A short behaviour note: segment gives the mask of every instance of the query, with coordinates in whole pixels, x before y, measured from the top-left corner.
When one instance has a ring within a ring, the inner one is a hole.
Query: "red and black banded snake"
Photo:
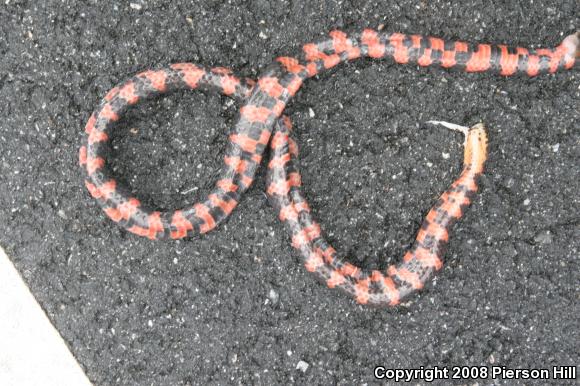
[[[579,62],[580,31],[568,36],[555,48],[531,49],[484,44],[475,45],[425,36],[383,32],[367,29],[359,33],[347,34],[341,31],[332,31],[328,40],[303,45],[301,54],[294,57],[279,57],[261,74],[256,82],[240,79],[224,68],[207,69],[191,63],[179,63],[163,69],[145,71],[113,88],[104,98],[85,126],[86,141],[80,149],[79,160],[86,174],[85,186],[110,218],[131,232],[151,239],[180,238],[211,231],[228,217],[252,183],[266,147],[271,146],[267,193],[292,233],[293,245],[302,252],[308,270],[314,272],[330,286],[344,289],[362,304],[393,305],[421,286],[442,263],[442,245],[447,242],[449,226],[462,214],[462,207],[470,202],[469,195],[476,191],[476,176],[481,173],[485,159],[485,129],[477,125],[467,133],[464,171],[428,214],[415,243],[399,267],[392,267],[384,274],[377,271],[367,273],[336,258],[334,251],[321,237],[318,225],[310,218],[309,209],[300,192],[300,178],[294,162],[297,152],[289,135],[290,120],[281,116],[287,104],[306,80],[344,62],[364,57],[376,59],[392,58],[396,63],[455,68],[468,72],[494,72],[504,76],[520,74],[531,76],[571,69]],[[216,90],[235,99],[242,104],[238,120],[228,139],[222,170],[215,187],[203,201],[176,211],[162,212],[145,207],[127,188],[119,184],[107,167],[107,156],[111,131],[126,110],[140,101],[180,88]]]

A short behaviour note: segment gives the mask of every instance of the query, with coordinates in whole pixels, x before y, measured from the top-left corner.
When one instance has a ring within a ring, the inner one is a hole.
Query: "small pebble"
[[[311,109],[313,108],[309,108],[309,116],[310,118],[314,118],[315,116],[315,114],[313,110]]]
[[[539,244],[551,244],[553,240],[553,239],[552,235],[550,231],[543,231],[539,233],[534,237],[534,241]]]
[[[310,365],[306,362],[301,360],[302,361],[299,361],[296,367],[296,369],[302,371],[303,373],[306,372]]]
[[[275,304],[277,303],[279,298],[279,294],[273,289],[271,289],[268,296],[270,300],[271,300],[273,304]]]
[[[141,10],[142,8],[143,7],[139,4],[135,3],[130,3],[130,7],[133,9],[137,10]]]

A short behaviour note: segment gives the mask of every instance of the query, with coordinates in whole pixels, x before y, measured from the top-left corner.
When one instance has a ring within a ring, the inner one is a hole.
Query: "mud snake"
[[[421,287],[440,268],[451,225],[460,218],[477,190],[477,178],[482,173],[486,155],[486,132],[481,124],[466,131],[464,166],[462,173],[428,213],[410,250],[405,254],[402,262],[383,271],[367,272],[337,257],[335,250],[322,237],[320,227],[311,217],[310,209],[300,190],[301,180],[296,161],[298,154],[296,143],[291,137],[291,122],[281,113],[305,80],[347,61],[365,57],[376,59],[392,58],[396,63],[455,68],[468,72],[494,72],[504,76],[523,74],[530,76],[572,69],[579,61],[580,32],[567,36],[558,47],[541,49],[512,48],[504,45],[472,44],[424,36],[389,33],[366,29],[360,33],[347,34],[337,30],[331,32],[327,40],[303,45],[301,54],[295,57],[279,57],[261,74],[257,82],[237,78],[226,68],[209,69],[190,63],[178,63],[162,69],[145,71],[120,84],[108,92],[85,126],[86,141],[80,150],[79,161],[86,173],[85,186],[111,219],[132,233],[152,239],[177,239],[210,231],[226,219],[237,205],[242,195],[251,185],[266,147],[271,147],[267,179],[267,196],[291,234],[293,247],[300,251],[306,268],[330,287],[342,289],[359,303],[380,306],[398,304],[407,296]],[[117,183],[107,166],[110,133],[116,123],[129,107],[141,101],[176,89],[204,89],[217,91],[235,99],[242,105],[237,123],[229,137],[222,170],[214,189],[203,202],[173,212],[162,212],[147,208],[123,186]]]

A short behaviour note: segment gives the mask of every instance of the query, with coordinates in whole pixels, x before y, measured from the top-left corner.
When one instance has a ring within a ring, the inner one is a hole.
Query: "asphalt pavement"
[[[527,369],[580,364],[578,316],[580,312],[580,79],[578,70],[533,78],[475,74],[367,60],[347,64],[306,83],[287,108],[298,136],[305,193],[331,244],[352,262],[369,269],[383,269],[400,259],[413,240],[423,216],[462,169],[461,134],[424,125],[425,120],[442,120],[469,126],[481,121],[489,127],[489,162],[473,205],[453,230],[444,268],[423,291],[398,308],[369,309],[318,283],[305,271],[284,227],[269,206],[264,193],[264,166],[228,222],[206,236],[180,241],[155,242],[127,233],[107,218],[85,189],[77,157],[85,123],[106,91],[138,71],[185,61],[232,68],[237,74],[254,78],[277,56],[293,54],[305,43],[322,38],[332,29],[359,30],[367,27],[477,42],[504,43],[528,47],[557,46],[566,35],[580,28],[580,3],[576,0],[515,1],[218,1],[5,1],[0,8],[0,243],[94,385],[297,384],[373,384],[375,366],[407,369],[473,365]],[[228,131],[234,126],[238,106],[224,97],[200,92],[179,92],[140,105],[124,118],[114,136],[114,172],[147,204],[171,210],[196,201],[210,190],[221,165]],[[488,379],[479,384],[534,384],[529,381]]]

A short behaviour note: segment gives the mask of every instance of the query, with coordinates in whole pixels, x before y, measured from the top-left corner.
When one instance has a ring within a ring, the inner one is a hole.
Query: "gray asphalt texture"
[[[482,120],[489,128],[489,162],[473,205],[453,230],[444,269],[420,294],[396,309],[369,309],[318,283],[304,270],[285,230],[266,201],[264,190],[264,166],[228,222],[208,235],[184,241],[155,242],[129,234],[107,219],[84,187],[77,153],[88,116],[111,87],[139,71],[184,61],[232,67],[238,74],[254,78],[277,56],[296,52],[302,44],[324,37],[332,29],[358,30],[367,27],[482,42],[552,47],[580,26],[579,1],[400,1],[396,2],[368,1],[227,1],[41,2],[11,0],[0,4],[0,241],[93,383],[101,385],[275,384],[373,384],[373,367],[408,368],[463,365],[502,365],[512,368],[548,368],[579,363],[580,203],[580,84],[578,71],[529,79],[402,66],[388,61],[361,60],[307,82],[287,109],[298,133],[305,194],[335,249],[362,267],[383,269],[399,259],[411,244],[424,214],[460,172],[462,156],[461,134],[423,124],[435,118],[469,126]],[[180,92],[136,107],[119,125],[115,138],[115,173],[146,203],[167,210],[196,201],[211,188],[221,165],[227,133],[236,121],[237,106],[224,97],[198,92]],[[516,381],[486,380],[485,384]],[[309,368],[296,369],[302,360]]]

